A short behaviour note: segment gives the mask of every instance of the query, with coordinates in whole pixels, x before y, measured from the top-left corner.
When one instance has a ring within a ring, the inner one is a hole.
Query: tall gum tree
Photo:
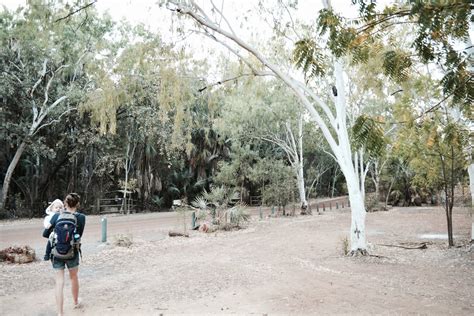
[[[366,212],[360,178],[361,174],[357,171],[359,167],[354,157],[350,141],[347,121],[346,92],[343,71],[343,65],[341,59],[335,58],[333,64],[333,69],[335,80],[333,99],[335,110],[332,110],[330,104],[326,102],[307,84],[298,80],[288,71],[273,63],[257,49],[246,42],[237,35],[221,11],[215,8],[214,13],[217,13],[226,26],[222,26],[193,1],[175,1],[171,0],[167,2],[168,8],[193,19],[203,30],[204,34],[218,42],[235,54],[250,67],[254,75],[272,75],[284,82],[295,94],[314,122],[321,130],[329,146],[345,177],[347,185],[351,207],[351,226],[350,235],[352,255],[367,253],[366,229],[365,230]],[[243,54],[242,49],[258,60],[267,71],[258,70],[251,64],[251,57]]]
[[[253,80],[252,84],[237,84],[229,95],[222,111],[222,116],[219,120],[219,130],[232,138],[249,139],[258,139],[272,144],[283,151],[294,173],[299,196],[302,213],[306,212],[307,205],[304,171],[303,142],[303,114],[297,101],[292,94],[288,94],[287,87],[274,80],[265,80]]]
[[[4,10],[1,14],[0,41],[1,45],[0,58],[0,67],[2,71],[0,77],[0,93],[6,104],[5,112],[13,116],[8,118],[16,121],[9,126],[3,136],[7,138],[15,152],[8,165],[3,182],[0,209],[5,208],[10,186],[14,172],[23,154],[37,139],[42,130],[50,128],[76,109],[78,92],[87,84],[84,67],[90,56],[90,51],[107,30],[107,25],[103,19],[88,18],[85,11],[71,18],[67,24],[59,20],[67,14],[67,10],[57,6],[49,5],[42,1],[28,3],[28,8],[20,8],[14,13]]]
[[[436,67],[436,73],[443,75],[439,83],[443,93],[443,99],[424,111],[418,118],[448,103],[453,107],[461,110],[461,115],[464,121],[459,123],[472,134],[474,127],[472,123],[473,115],[472,106],[474,98],[474,82],[472,78],[474,66],[474,54],[472,25],[474,9],[472,1],[459,0],[445,1],[405,1],[395,2],[388,6],[380,14],[376,10],[376,3],[363,0],[351,0],[359,6],[360,19],[354,20],[347,20],[330,11],[324,12],[326,20],[326,29],[330,29],[329,34],[331,50],[340,54],[355,53],[361,57],[364,50],[362,44],[398,30],[401,25],[409,25],[411,32],[404,37],[410,44],[409,49],[399,50],[393,50],[385,53],[384,66],[384,72],[394,80],[402,80],[410,70],[414,60],[418,59],[428,67],[432,66]],[[473,169],[473,141],[471,136],[469,144],[464,148],[469,157],[467,166]],[[472,185],[474,178],[470,176],[470,184]],[[474,236],[474,216],[473,223],[472,236]],[[360,45],[353,45],[356,41]]]

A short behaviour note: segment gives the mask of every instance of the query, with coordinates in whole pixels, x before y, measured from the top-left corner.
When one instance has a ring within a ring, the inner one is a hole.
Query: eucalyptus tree
[[[312,40],[299,38],[297,42],[290,42],[289,45],[296,45],[295,54],[296,65],[302,70],[299,76],[295,76],[295,69],[288,69],[281,66],[285,64],[275,56],[269,57],[264,55],[261,51],[238,36],[226,18],[218,8],[214,6],[212,14],[205,11],[193,1],[168,1],[168,7],[182,15],[188,16],[196,22],[207,36],[220,43],[241,59],[246,66],[250,69],[250,73],[256,76],[272,76],[277,78],[293,91],[300,103],[321,131],[341,169],[346,179],[352,211],[351,230],[351,254],[361,253],[365,255],[367,246],[366,239],[365,220],[366,214],[360,179],[359,165],[352,150],[349,134],[350,128],[347,121],[347,114],[346,85],[344,80],[342,59],[336,55],[332,60],[335,83],[332,89],[324,91],[317,90],[311,82],[298,80],[299,77],[304,77],[307,73],[317,75],[326,73],[320,52],[312,47],[316,42]],[[307,35],[311,38],[311,27],[306,27],[310,30]],[[258,65],[253,61],[258,60]]]
[[[123,169],[124,201],[126,200],[127,188],[129,180],[137,181],[137,189],[144,203],[157,198],[156,194],[163,190],[163,181],[174,189],[168,193],[169,197],[179,190],[178,197],[188,196],[189,190],[199,179],[195,179],[194,175],[197,171],[197,178],[206,178],[206,165],[214,164],[225,149],[225,142],[214,132],[209,124],[212,120],[208,107],[212,107],[212,93],[197,91],[201,87],[202,69],[207,67],[205,63],[191,62],[191,54],[164,43],[159,36],[140,25],[133,27],[126,24],[122,24],[115,37],[111,39],[99,57],[92,73],[95,84],[89,88],[87,98],[81,107],[81,111],[91,117],[102,134],[117,134],[123,142],[120,163]],[[184,161],[190,162],[185,167]]]
[[[413,184],[424,187],[428,187],[437,190],[442,190],[444,193],[444,204],[447,226],[449,246],[454,246],[452,217],[454,202],[454,190],[456,185],[461,182],[464,176],[467,162],[466,152],[463,149],[468,141],[468,133],[459,126],[448,114],[447,110],[445,107],[442,111],[434,111],[421,122],[406,126],[405,129],[413,131],[399,131],[402,138],[407,132],[412,134],[412,142],[402,144],[405,148],[405,154],[409,159],[410,166],[414,171]]]
[[[238,139],[245,142],[246,140],[265,141],[280,149],[284,154],[294,173],[302,211],[307,208],[307,203],[304,174],[303,141],[303,134],[304,116],[291,92],[275,80],[252,80],[236,84],[228,90],[220,117],[216,120],[219,131],[228,135],[232,139]]]
[[[97,17],[95,13],[89,9],[71,17],[67,24],[59,20],[68,13],[64,6],[45,1],[30,1],[25,8],[20,8],[13,13],[4,8],[0,18],[0,61],[2,72],[0,78],[0,86],[2,98],[2,113],[7,123],[1,130],[2,137],[13,150],[14,154],[9,160],[3,183],[0,209],[5,206],[14,170],[26,149],[41,139],[40,135],[76,110],[82,96],[82,89],[88,85],[87,66],[102,38],[110,28],[110,22],[105,19]]]
[[[323,15],[324,23],[331,39],[331,49],[337,54],[345,54],[352,51],[357,56],[365,56],[365,43],[369,43],[383,34],[395,33],[400,25],[409,25],[412,31],[406,38],[411,42],[410,49],[394,49],[386,52],[384,60],[384,72],[396,81],[403,81],[411,71],[411,66],[416,58],[427,65],[434,77],[441,73],[439,84],[443,92],[441,100],[423,111],[419,117],[437,109],[447,103],[460,110],[464,119],[457,123],[472,132],[473,127],[472,122],[473,116],[472,105],[474,98],[474,82],[471,77],[474,70],[474,49],[472,35],[468,31],[472,29],[473,11],[473,6],[471,2],[462,0],[446,1],[417,1],[397,2],[385,8],[382,14],[376,12],[376,6],[375,2],[368,3],[362,0],[353,0],[352,2],[359,5],[361,19],[354,21],[348,21],[328,9]],[[468,152],[469,168],[473,168],[473,157],[472,153],[474,145],[472,139],[466,144],[465,151]],[[472,236],[474,236],[474,215],[473,220]],[[474,178],[470,177],[470,183],[474,183]],[[352,45],[358,43],[363,45]]]

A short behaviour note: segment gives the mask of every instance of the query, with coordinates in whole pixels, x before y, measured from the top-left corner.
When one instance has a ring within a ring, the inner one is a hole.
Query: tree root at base
[[[367,250],[366,249],[362,249],[358,248],[358,249],[350,251],[348,254],[348,256],[355,257],[364,256],[368,256],[369,254]]]

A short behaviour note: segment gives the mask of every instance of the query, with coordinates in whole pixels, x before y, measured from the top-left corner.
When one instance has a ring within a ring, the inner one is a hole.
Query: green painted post
[[[263,214],[261,206],[259,208],[259,215],[261,221],[263,218]]]
[[[323,202],[323,212],[325,212],[325,204]]]
[[[192,221],[191,225],[191,229],[194,229],[196,226],[196,216],[195,212],[192,212],[192,216],[191,221]]]
[[[339,209],[339,205],[337,201],[336,204],[336,209]]]
[[[342,201],[342,209],[344,209],[344,201]]]
[[[104,242],[108,241],[107,240],[107,219],[104,215],[101,220],[101,227],[102,237],[101,241]]]
[[[275,208],[273,205],[271,212],[271,213],[273,216],[275,212]]]
[[[319,214],[319,204],[316,205],[317,211]]]

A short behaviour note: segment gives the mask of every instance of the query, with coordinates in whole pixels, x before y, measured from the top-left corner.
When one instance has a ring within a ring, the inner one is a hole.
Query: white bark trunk
[[[307,207],[306,191],[305,188],[304,173],[303,150],[303,119],[301,114],[298,121],[298,131],[297,138],[294,137],[294,133],[290,123],[286,122],[285,126],[286,130],[286,137],[284,139],[277,134],[272,134],[260,138],[276,145],[282,149],[286,154],[295,174],[297,181],[297,187],[299,194],[300,201],[302,210]]]
[[[353,252],[357,251],[366,252],[365,224],[365,208],[360,186],[360,180],[356,173],[357,164],[353,165],[352,155],[347,126],[345,90],[341,60],[336,59],[334,65],[334,71],[336,79],[336,86],[338,93],[335,102],[336,116],[334,116],[329,106],[325,103],[306,85],[296,80],[290,75],[272,63],[257,50],[243,41],[233,32],[229,32],[223,29],[209,18],[205,13],[194,1],[190,1],[191,7],[180,1],[169,1],[176,6],[179,13],[188,15],[205,28],[207,35],[222,44],[242,59],[251,69],[253,65],[234,49],[229,46],[225,40],[217,38],[213,31],[232,41],[258,59],[263,65],[269,69],[293,91],[321,131],[329,145],[345,176],[348,187],[352,209],[351,248]],[[326,115],[327,121],[321,116]]]
[[[344,173],[349,193],[349,198],[351,206],[351,231],[350,229],[351,251],[352,253],[356,253],[358,251],[366,251],[366,233],[365,226],[366,216],[366,212],[364,204],[363,196],[359,186],[359,181],[356,177],[354,172],[353,174],[349,169],[348,173]]]
[[[298,158],[299,156],[298,172],[299,192],[301,204],[300,206],[302,210],[307,208],[307,204],[305,188],[304,173],[303,148],[303,118],[301,114],[298,120],[298,141],[297,139],[299,152]]]
[[[297,175],[298,187],[299,195],[301,203],[301,208],[304,209],[307,207],[307,202],[306,198],[305,187],[303,171],[303,165],[301,162],[298,166],[298,177]]]
[[[131,139],[128,139],[127,144],[126,154],[126,158],[124,167],[125,175],[125,180],[123,196],[122,211],[127,211],[128,216],[130,213],[130,211],[127,206],[127,197],[128,183],[129,163],[130,140]]]
[[[338,150],[334,152],[346,180],[351,208],[351,228],[350,232],[351,242],[351,253],[356,255],[359,251],[365,255],[367,246],[365,225],[366,215],[364,196],[361,179],[363,178],[364,170],[359,170],[358,157],[357,153],[354,153],[354,160],[353,162],[352,152],[349,140],[347,123],[346,122],[346,111],[345,88],[343,77],[342,65],[339,61],[335,61],[334,70],[336,81],[336,86],[338,93],[336,102],[337,116],[341,128],[337,129],[337,134],[339,142]]]
[[[470,158],[471,160],[468,169],[470,185],[471,199],[471,251],[474,246],[474,188],[474,163],[473,156],[471,153]],[[468,57],[469,55],[468,62],[468,68],[472,75],[474,71],[474,48],[473,43],[472,36],[474,32],[469,32],[469,36],[465,40],[465,44],[467,48],[466,51]],[[472,149],[474,148],[473,139],[471,136],[468,150],[472,153]]]
[[[26,147],[26,143],[27,142],[23,141],[18,148],[7,170],[3,184],[2,191],[2,199],[0,205],[0,209],[4,209],[5,205],[8,195],[9,187],[13,173],[20,158]]]
[[[54,75],[62,69],[68,67],[67,65],[62,65],[55,71],[54,71],[46,84],[43,103],[38,112],[38,107],[34,99],[33,93],[43,80],[46,74],[48,60],[45,59],[40,77],[33,86],[29,93],[29,94],[32,99],[31,107],[32,113],[32,122],[26,137],[18,148],[7,170],[2,189],[2,198],[0,202],[0,209],[4,209],[9,189],[9,185],[14,171],[22,154],[26,147],[26,139],[33,137],[42,128],[51,124],[55,121],[41,125],[50,112],[55,108],[63,101],[67,99],[67,96],[62,96],[48,106],[49,96],[49,90],[54,79]],[[66,110],[60,117],[65,113],[70,110]]]
[[[471,226],[472,224],[471,233],[471,242],[473,242],[474,240],[474,163],[471,163],[468,168],[469,178],[470,185],[471,201]]]

